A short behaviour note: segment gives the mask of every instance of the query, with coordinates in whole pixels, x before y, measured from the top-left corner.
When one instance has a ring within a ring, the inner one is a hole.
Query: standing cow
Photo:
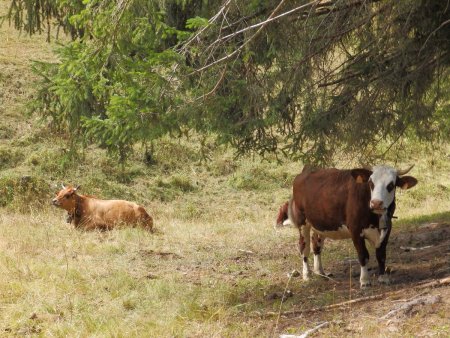
[[[74,224],[77,227],[82,227],[88,229],[92,229],[96,228],[103,229],[111,229],[115,226],[120,224],[139,225],[151,230],[153,227],[153,219],[148,214],[144,208],[135,203],[122,200],[103,200],[95,198],[91,196],[83,195],[76,193],[81,186],[75,187],[70,186],[66,187],[63,184],[62,189],[58,192],[52,202],[54,206],[64,209],[68,212],[67,222]]]
[[[303,279],[309,279],[310,271],[308,264],[308,259],[311,239],[314,255],[314,273],[324,274],[320,256],[325,238],[340,239],[351,238],[356,249],[361,268],[360,281],[361,288],[370,285],[367,263],[369,259],[369,254],[365,244],[365,239],[369,240],[376,249],[376,256],[379,268],[379,283],[389,283],[389,279],[385,272],[386,247],[391,230],[391,222],[395,209],[395,197],[396,187],[403,189],[409,189],[417,184],[417,180],[411,176],[404,176],[412,167],[405,170],[399,170],[386,166],[376,166],[372,168],[346,170],[330,169],[318,169],[304,168],[301,174],[297,175],[293,183],[293,194],[288,206],[288,213],[290,221],[297,226],[300,232],[299,247],[303,262]]]

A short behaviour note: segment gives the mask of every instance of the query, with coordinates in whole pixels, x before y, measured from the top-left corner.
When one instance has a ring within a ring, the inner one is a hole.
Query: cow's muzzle
[[[370,208],[373,213],[380,214],[382,214],[387,211],[385,210],[388,209],[384,207],[383,202],[383,201],[375,199],[374,199],[370,201]]]
[[[57,206],[61,205],[60,204],[58,200],[57,199],[53,199],[51,203],[53,204],[51,205]]]
[[[370,208],[373,210],[384,210],[385,208],[383,206],[383,201],[381,200],[373,199],[371,200],[370,201]]]

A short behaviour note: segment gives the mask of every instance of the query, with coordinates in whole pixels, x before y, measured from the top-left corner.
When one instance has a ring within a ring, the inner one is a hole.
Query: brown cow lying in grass
[[[64,209],[68,212],[67,222],[74,224],[75,227],[82,227],[86,229],[94,229],[96,228],[105,230],[110,229],[120,224],[137,225],[143,226],[149,230],[153,229],[153,219],[148,214],[143,207],[135,203],[122,200],[103,200],[90,196],[82,195],[77,193],[80,186],[76,187],[70,186],[66,187],[62,185],[63,189],[58,192],[52,202],[54,206]]]

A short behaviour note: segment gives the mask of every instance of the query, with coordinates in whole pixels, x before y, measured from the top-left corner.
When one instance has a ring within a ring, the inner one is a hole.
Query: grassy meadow
[[[315,325],[320,317],[300,317],[290,320],[274,315],[282,311],[320,306],[377,292],[359,290],[358,277],[349,274],[350,286],[339,290],[339,283],[316,278],[307,283],[287,275],[292,270],[301,268],[296,246],[298,233],[294,228],[273,229],[278,207],[289,198],[292,179],[303,168],[301,163],[264,160],[254,157],[235,159],[230,149],[212,147],[202,155],[197,138],[178,140],[167,138],[156,143],[151,163],[146,162],[142,150],[138,147],[124,168],[108,158],[104,150],[91,146],[75,160],[69,157],[65,136],[53,133],[44,121],[25,113],[35,90],[30,66],[33,60],[54,60],[52,49],[56,45],[45,43],[45,36],[31,38],[17,32],[5,23],[0,28],[0,336],[89,337],[235,337],[276,336],[283,332],[300,333]],[[398,145],[401,158],[387,158],[386,163],[400,167],[416,163],[411,173],[420,183],[410,191],[399,192],[394,232],[411,231],[427,223],[450,222],[450,145],[443,145],[433,148],[412,142]],[[61,182],[82,185],[81,192],[107,199],[118,198],[140,202],[154,218],[156,233],[150,233],[138,228],[125,228],[104,232],[83,232],[66,224],[64,212],[49,205]],[[333,270],[340,261],[357,257],[350,241],[326,242],[323,258],[325,270]],[[325,332],[327,336],[342,336],[347,326],[359,323],[358,318],[337,312],[332,315],[335,321]],[[448,336],[448,312],[438,311],[429,331],[439,336]],[[369,315],[367,328],[351,332],[357,337],[365,332],[383,335],[383,328]],[[409,317],[395,334],[414,336],[417,331],[417,321]],[[336,165],[349,168],[356,164],[344,159]],[[278,297],[288,288],[293,296],[286,299]],[[0,1],[0,9],[4,12],[7,1]],[[396,249],[394,241],[389,248],[391,256]]]

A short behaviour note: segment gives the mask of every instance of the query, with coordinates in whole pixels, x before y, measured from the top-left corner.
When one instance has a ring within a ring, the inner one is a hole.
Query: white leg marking
[[[305,246],[302,254],[303,270],[303,279],[305,280],[309,280],[310,274],[310,269],[307,261],[305,262],[305,258],[307,260],[310,252],[310,231],[311,227],[309,223],[307,222],[301,229],[303,237],[305,242]]]
[[[287,219],[281,224],[284,226],[294,226],[294,224],[289,220],[291,219]]]
[[[302,272],[303,280],[308,281],[310,278],[310,270],[308,264],[308,263],[303,260],[303,268]]]
[[[319,254],[314,254],[314,273],[316,274],[325,275],[322,265],[321,259],[321,255]]]
[[[361,266],[360,283],[361,288],[364,288],[371,285],[369,276],[368,267],[366,264],[365,266]]]

